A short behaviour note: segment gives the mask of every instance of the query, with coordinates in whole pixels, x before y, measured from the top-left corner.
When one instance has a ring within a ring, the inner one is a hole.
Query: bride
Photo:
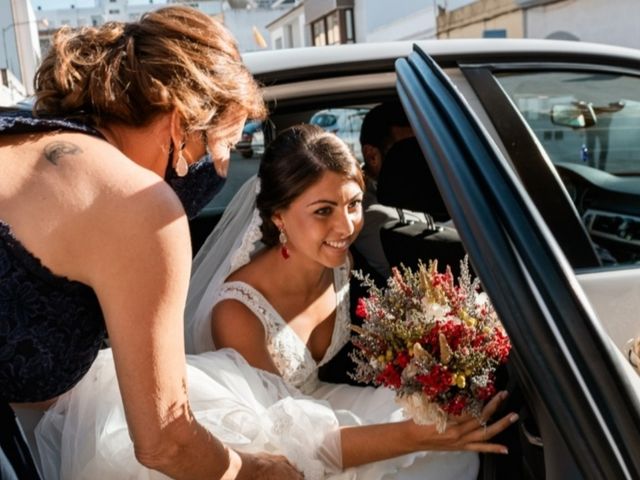
[[[363,177],[357,162],[341,140],[317,127],[305,125],[284,130],[265,152],[257,179],[253,179],[238,196],[241,203],[208,240],[195,261],[187,307],[186,333],[187,351],[196,353],[226,348],[239,352],[254,368],[281,376],[286,384],[301,393],[328,403],[334,411],[340,425],[340,450],[334,456],[352,477],[375,479],[391,473],[394,478],[477,478],[478,456],[468,451],[503,452],[503,447],[484,442],[516,418],[510,415],[485,430],[475,419],[464,419],[457,425],[450,425],[445,434],[436,434],[433,426],[419,426],[403,418],[391,390],[320,383],[317,369],[331,359],[349,339],[348,280],[350,267],[349,247],[362,228]],[[435,453],[436,450],[458,450],[454,453]]]
[[[479,467],[477,452],[507,453],[503,446],[487,442],[518,418],[512,413],[487,426],[468,416],[450,424],[442,435],[431,425],[417,425],[403,416],[390,389],[321,383],[318,379],[318,368],[331,359],[349,339],[348,280],[350,267],[348,249],[362,227],[361,199],[364,185],[359,165],[341,140],[317,127],[305,125],[285,129],[266,149],[258,176],[249,180],[234,197],[222,219],[194,261],[186,315],[187,374],[190,403],[198,421],[229,446],[239,451],[280,453],[288,457],[309,479],[372,479],[391,478],[476,479]],[[128,434],[110,351],[105,349],[84,379],[49,410],[35,431],[44,478],[166,478],[137,464]],[[503,392],[489,402],[482,414],[488,420],[505,396]]]

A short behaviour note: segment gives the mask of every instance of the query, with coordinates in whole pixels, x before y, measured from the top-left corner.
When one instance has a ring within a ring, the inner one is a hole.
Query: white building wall
[[[306,20],[304,14],[298,18],[298,30],[300,37],[299,42],[299,46],[303,47],[311,45],[311,35],[309,29],[306,24]]]
[[[369,3],[365,0],[354,0],[354,18],[355,40],[356,43],[361,43],[366,42],[367,34],[368,30],[367,17],[368,12],[367,3]]]
[[[36,11],[37,19],[46,19],[50,28],[58,28],[64,25],[76,27],[99,25],[107,21],[135,21],[145,12],[168,6],[169,2],[165,1],[156,1],[152,3],[138,3],[130,4],[128,0],[96,0],[94,7],[86,7],[51,9],[44,8]],[[223,11],[223,0],[202,0],[187,3],[211,16],[220,15]]]
[[[11,75],[6,74],[1,77],[1,82],[3,86],[11,90],[12,94],[23,91],[28,95],[33,93],[33,78],[41,59],[40,44],[39,46],[37,20],[30,1],[20,0],[0,0],[0,21],[2,49],[1,56],[2,63],[0,67],[9,71]]]
[[[436,38],[436,2],[421,0],[394,0],[391,8],[388,0],[355,0],[354,9],[356,36],[356,42],[374,42],[432,38]]]
[[[225,26],[230,30],[236,39],[241,52],[248,52],[264,49],[257,42],[253,30],[253,26],[257,29],[268,44],[269,35],[266,26],[284,13],[288,8],[283,9],[251,9],[247,10],[235,9],[225,10],[223,19]]]
[[[44,9],[37,11],[38,18],[47,19],[50,30],[66,25],[73,27],[99,25],[107,21],[135,21],[145,12],[164,7],[171,3],[167,1],[142,4],[129,4],[129,0],[117,0],[113,2],[109,0],[97,0],[96,7],[86,8]],[[215,16],[222,19],[225,25],[229,28],[236,38],[241,51],[252,51],[262,48],[257,44],[253,31],[254,25],[266,40],[269,34],[264,27],[287,10],[289,6],[275,9],[231,9],[224,0],[202,0],[200,1],[190,1],[185,3],[211,16]]]
[[[269,43],[272,49],[293,48],[308,46],[306,42],[305,28],[306,28],[304,9],[300,6],[296,6],[283,14],[282,11],[277,19],[265,26],[268,31],[270,39]]]
[[[23,84],[9,71],[3,68],[0,68],[0,106],[13,106],[26,97],[27,93]]]
[[[640,48],[640,0],[569,0],[538,7],[532,8],[525,11],[525,36],[531,38],[568,38],[572,36],[583,41],[611,44],[635,48]]]

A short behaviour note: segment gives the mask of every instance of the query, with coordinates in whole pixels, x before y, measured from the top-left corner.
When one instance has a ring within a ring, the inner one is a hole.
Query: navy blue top
[[[21,244],[14,236],[9,225],[0,219],[0,399],[10,402],[32,402],[50,399],[70,389],[87,371],[96,357],[106,335],[104,318],[95,292],[87,285],[54,274]],[[100,136],[98,132],[91,128],[69,120],[32,118],[28,113],[13,114],[1,113],[0,118],[0,135],[7,133],[22,133],[55,130],[72,130]]]

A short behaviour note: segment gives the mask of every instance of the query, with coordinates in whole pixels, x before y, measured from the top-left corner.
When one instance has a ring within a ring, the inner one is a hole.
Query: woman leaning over
[[[219,23],[194,9],[170,6],[145,15],[135,24],[108,23],[101,27],[59,32],[37,75],[35,117],[0,117],[0,308],[0,400],[14,404],[48,402],[72,387],[89,369],[107,332],[113,352],[120,390],[137,459],[146,466],[177,478],[301,478],[283,457],[233,453],[194,420],[187,398],[182,320],[191,262],[191,253],[187,220],[209,201],[221,185],[228,165],[230,147],[238,141],[246,117],[263,118],[266,111],[257,85],[241,61],[234,39]]]

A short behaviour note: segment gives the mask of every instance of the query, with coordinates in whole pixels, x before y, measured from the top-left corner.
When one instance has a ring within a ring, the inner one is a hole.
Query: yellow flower
[[[465,310],[462,310],[460,316],[463,321],[467,326],[472,327],[477,323],[477,320],[473,317],[468,314]]]
[[[466,385],[466,378],[464,374],[458,373],[460,374],[455,375],[455,383],[460,389],[464,389]]]

